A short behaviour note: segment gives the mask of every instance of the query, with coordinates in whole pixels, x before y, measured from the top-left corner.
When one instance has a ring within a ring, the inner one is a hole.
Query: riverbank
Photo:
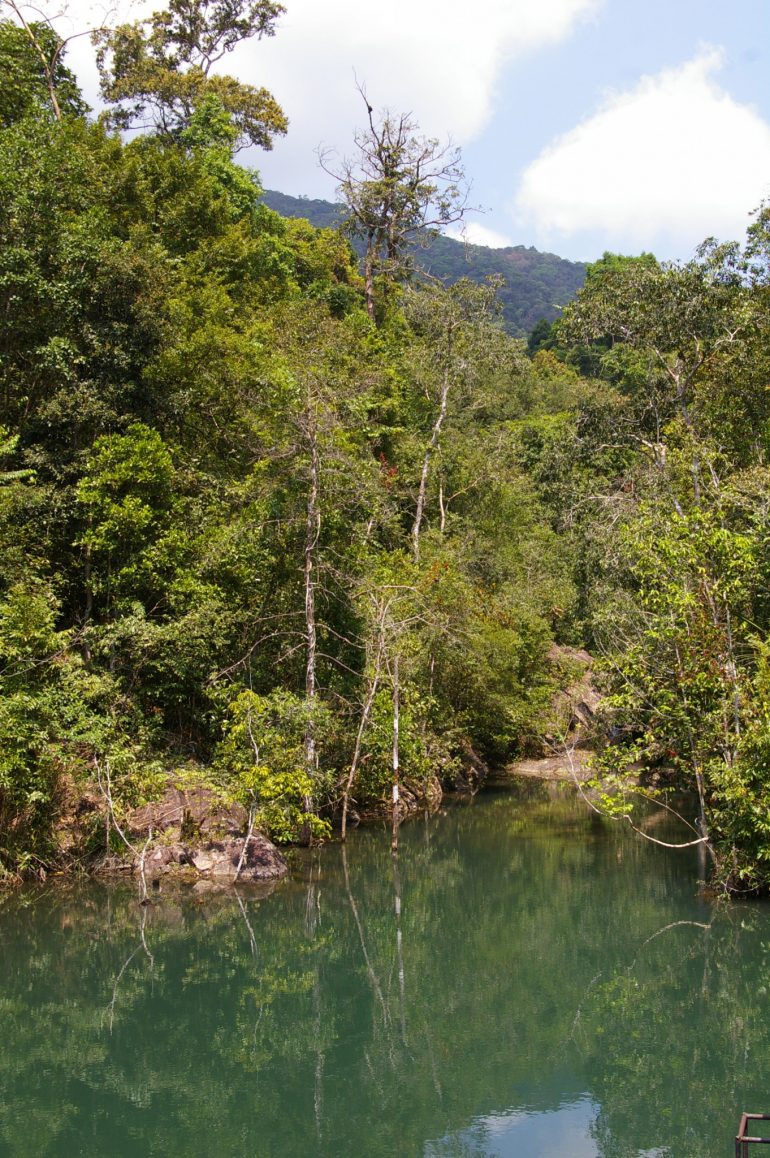
[[[58,803],[58,815],[51,832],[48,860],[28,864],[23,870],[0,879],[0,884],[12,885],[31,878],[44,879],[46,875],[137,875],[144,896],[163,879],[173,876],[205,888],[206,881],[221,886],[281,879],[288,871],[285,858],[255,820],[246,807],[212,783],[208,767],[192,762],[169,771],[153,789],[153,799],[132,808],[114,798],[109,776],[99,774],[93,783],[64,779]],[[599,697],[593,684],[589,653],[553,645],[549,660],[565,677],[544,720],[540,755],[519,759],[498,770],[491,769],[466,740],[441,779],[435,774],[415,779],[402,775],[399,794],[399,819],[438,810],[446,793],[473,796],[501,776],[580,784],[591,777],[589,742],[592,724]],[[347,818],[348,827],[392,817],[390,791],[378,800],[351,801]],[[559,735],[569,735],[568,745],[557,741]],[[339,814],[328,817],[332,825],[339,824]]]
[[[138,877],[144,895],[170,877],[206,889],[207,882],[222,887],[238,883],[254,884],[280,880],[289,873],[284,853],[255,825],[251,825],[247,808],[225,797],[205,782],[202,770],[187,768],[168,774],[167,784],[157,799],[137,807],[117,810],[113,801],[97,789],[77,792],[72,784],[64,799],[53,837],[57,850],[48,865],[31,865],[25,871],[0,878],[0,887],[12,887],[31,879],[41,880],[52,874],[58,877]],[[490,769],[471,753],[458,774],[445,786],[434,776],[423,784],[402,782],[399,797],[400,821],[439,810],[448,792],[454,797],[473,797],[487,786],[516,778],[558,783],[583,783],[591,776],[590,753],[586,748],[573,746],[546,756],[517,760],[498,770]],[[384,798],[378,805],[349,811],[348,828],[376,823],[392,816],[392,804]],[[339,835],[333,828],[332,841]]]

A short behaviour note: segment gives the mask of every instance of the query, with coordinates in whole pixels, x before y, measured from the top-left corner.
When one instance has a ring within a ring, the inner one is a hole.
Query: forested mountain
[[[181,781],[243,806],[253,824],[284,841],[324,838],[350,809],[382,806],[396,785],[418,799],[482,761],[501,762],[568,728],[552,711],[555,693],[575,676],[567,645],[584,645],[598,654],[606,700],[596,731],[606,812],[629,815],[628,767],[645,767],[659,785],[693,790],[701,814],[682,839],[709,849],[715,881],[732,890],[766,889],[770,880],[770,467],[770,208],[761,209],[745,245],[708,246],[683,266],[607,255],[589,267],[585,287],[533,352],[500,326],[496,281],[410,279],[410,240],[452,197],[410,171],[410,157],[431,152],[407,119],[370,121],[369,175],[350,171],[349,191],[363,267],[339,232],[281,215],[264,204],[257,176],[233,160],[244,139],[268,144],[287,124],[271,94],[207,70],[223,44],[269,32],[279,6],[257,0],[237,14],[230,1],[193,2],[103,35],[99,58],[108,117],[90,120],[53,32],[0,22],[0,73],[14,76],[0,107],[0,876],[47,871],[104,855],[131,809]],[[75,817],[78,836],[63,841],[61,821]],[[125,142],[119,127],[145,126]]]
[[[551,323],[560,316],[561,310],[576,294],[585,280],[586,264],[571,261],[521,245],[497,249],[478,245],[466,244],[443,235],[428,237],[425,246],[414,245],[414,260],[417,267],[450,284],[464,277],[478,283],[489,277],[502,277],[499,295],[506,330],[513,336],[526,336],[542,318]],[[334,228],[345,219],[345,206],[318,199],[297,198],[267,189],[263,195],[263,202],[283,216],[305,218],[318,228]]]

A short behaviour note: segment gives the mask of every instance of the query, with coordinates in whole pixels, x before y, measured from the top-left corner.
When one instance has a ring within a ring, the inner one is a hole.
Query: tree
[[[423,527],[431,466],[440,449],[442,434],[453,393],[463,395],[456,408],[472,408],[474,389],[479,390],[479,378],[491,369],[484,364],[484,350],[494,349],[498,356],[504,356],[500,346],[511,345],[496,323],[496,292],[499,284],[496,278],[481,287],[464,278],[447,289],[437,286],[422,287],[409,295],[405,310],[414,328],[417,340],[414,344],[412,367],[416,381],[429,406],[430,433],[424,447],[411,536],[414,559],[419,562],[421,533]],[[443,488],[439,490],[442,530],[446,516]]]
[[[560,340],[595,344],[600,352],[599,371],[617,381],[640,400],[640,423],[658,443],[664,426],[675,416],[695,438],[698,417],[694,412],[700,383],[711,379],[715,362],[727,352],[742,348],[754,325],[754,307],[736,269],[737,247],[705,243],[695,260],[682,264],[661,265],[650,255],[627,259],[610,253],[589,267],[586,283],[577,300],[568,307],[559,328]],[[693,488],[697,496],[699,479],[693,475]]]
[[[356,133],[354,139],[357,152],[355,159],[343,159],[337,167],[328,153],[321,153],[322,168],[339,182],[339,190],[348,211],[347,228],[353,237],[361,238],[365,244],[364,267],[366,303],[370,318],[375,319],[375,277],[381,274],[393,281],[407,277],[411,268],[409,243],[417,239],[425,242],[442,227],[461,220],[466,211],[468,191],[459,149],[451,144],[420,136],[418,124],[411,114],[395,115],[386,110],[376,117],[363,89],[358,88],[367,110],[368,127]]]
[[[737,246],[707,242],[691,263],[662,266],[649,257],[623,260],[609,255],[590,269],[585,289],[560,326],[560,338],[594,343],[599,371],[618,387],[625,400],[609,442],[635,450],[622,464],[622,475],[605,481],[614,493],[594,498],[593,534],[599,542],[591,619],[593,643],[605,656],[607,746],[602,763],[617,775],[621,794],[611,807],[627,813],[628,768],[634,760],[660,768],[664,780],[692,791],[698,800],[697,828],[684,836],[682,844],[703,843],[713,854],[717,881],[736,891],[767,886],[769,853],[764,804],[769,729],[764,704],[766,636],[770,625],[767,604],[767,400],[759,384],[765,381],[767,322],[760,293],[746,276],[746,258]]]
[[[127,595],[132,602],[145,595],[148,603],[162,585],[158,573],[157,545],[167,527],[172,500],[173,464],[168,450],[157,431],[135,422],[123,435],[102,436],[94,441],[88,466],[77,487],[77,500],[85,515],[86,528],[80,540],[84,550],[86,599],[85,623],[91,618],[95,596],[102,612],[109,617],[114,603]]]
[[[312,800],[314,785],[305,763],[305,748],[309,714],[317,711],[316,705],[281,689],[276,689],[267,697],[243,689],[232,703],[217,757],[233,795],[250,810],[249,837],[256,823],[279,841],[297,840],[310,834],[320,837],[328,835],[329,826],[305,806]]]
[[[770,284],[770,201],[765,201],[759,206],[754,215],[756,219],[747,231],[746,257],[751,278],[754,284],[767,288]]]
[[[704,485],[699,505],[680,513],[652,495],[626,514],[614,549],[625,572],[602,612],[594,615],[595,638],[606,658],[604,714],[611,737],[601,764],[612,771],[620,795],[613,807],[628,815],[632,761],[660,769],[662,779],[694,793],[698,803],[697,826],[680,841],[684,846],[702,842],[713,857],[718,882],[736,891],[757,887],[767,880],[768,843],[765,799],[768,740],[766,693],[767,574],[766,528],[768,512],[766,467],[718,479],[716,455],[707,462],[709,485]],[[684,469],[678,472],[676,461],[666,464],[672,484],[689,474],[686,451]]]
[[[215,97],[237,127],[237,148],[254,145],[270,150],[274,136],[286,133],[287,119],[268,90],[243,83],[230,76],[213,73],[213,67],[241,41],[273,35],[275,22],[284,10],[275,0],[171,0],[168,9],[153,14],[149,19],[95,33],[102,96],[112,108],[107,121],[121,129],[152,126],[160,135],[176,139],[189,127],[195,111],[207,97]]]
[[[336,319],[321,305],[309,310],[306,302],[276,304],[271,314],[272,329],[262,335],[271,352],[262,374],[270,394],[255,402],[263,411],[253,422],[253,454],[257,462],[248,486],[262,504],[263,532],[273,571],[260,579],[274,589],[267,614],[259,617],[257,633],[243,657],[227,674],[242,670],[249,683],[270,692],[281,684],[304,696],[304,767],[310,789],[304,811],[324,801],[325,755],[317,727],[324,701],[346,702],[361,663],[356,620],[347,589],[361,565],[362,545],[376,520],[381,482],[381,468],[367,446],[374,400],[382,385],[378,355],[369,356],[357,337],[361,317]],[[248,537],[255,538],[254,513],[249,511]],[[273,659],[264,665],[268,647]]]
[[[61,38],[48,21],[28,19],[24,6],[12,0],[2,0],[0,11],[4,7],[16,20],[0,20],[0,73],[3,79],[0,94],[0,126],[7,127],[31,112],[36,105],[48,105],[55,118],[59,120],[65,115],[83,116],[87,111],[74,74],[63,63],[63,57],[68,41]]]

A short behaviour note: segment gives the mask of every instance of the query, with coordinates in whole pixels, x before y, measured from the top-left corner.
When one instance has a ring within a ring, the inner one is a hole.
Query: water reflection
[[[599,1108],[587,1097],[547,1112],[514,1110],[486,1117],[476,1122],[467,1130],[436,1143],[429,1142],[425,1149],[425,1158],[452,1158],[456,1155],[493,1156],[497,1158],[550,1158],[555,1155],[563,1155],[572,1158],[595,1158],[596,1146],[592,1130]]]
[[[349,844],[298,857],[295,875],[272,895],[164,893],[156,906],[141,908],[129,886],[63,886],[25,891],[0,901],[0,1026],[0,1153],[15,1156],[226,1154],[353,1156],[527,1155],[618,1158],[682,1155],[701,1158],[728,1154],[741,1109],[762,1110],[770,1103],[770,922],[766,905],[714,907],[697,890],[697,861],[652,846],[591,816],[569,795],[537,787],[527,798],[504,792],[402,828],[394,861],[388,831],[357,832]]]

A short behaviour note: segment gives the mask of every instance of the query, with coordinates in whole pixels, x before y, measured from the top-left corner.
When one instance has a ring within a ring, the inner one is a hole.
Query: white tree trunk
[[[415,518],[412,529],[413,554],[415,561],[419,561],[420,539],[426,501],[427,485],[431,460],[439,442],[442,427],[446,416],[450,383],[449,369],[447,365],[444,372],[440,400],[439,412],[433,427],[430,440],[425,450],[418,493]]]
[[[343,806],[341,828],[341,839],[344,844],[346,837],[347,817],[349,809],[350,794],[359,763],[363,738],[379,684],[383,653],[383,624],[379,623],[379,631],[378,646],[373,673],[369,681],[367,692],[358,727],[353,755],[343,794]]]
[[[400,816],[399,751],[400,701],[398,655],[393,659],[393,745],[392,766],[393,770],[392,793],[392,848],[396,850],[398,843],[398,829]]]
[[[305,735],[305,764],[308,775],[312,777],[316,772],[317,758],[314,721],[312,712],[316,699],[317,630],[315,606],[315,577],[317,549],[321,525],[321,515],[319,505],[319,461],[317,431],[312,418],[308,430],[308,437],[310,456],[310,472],[306,511],[306,525],[304,559],[306,648],[306,667],[305,692],[307,705],[310,710]],[[312,798],[305,798],[306,811],[312,810]]]

